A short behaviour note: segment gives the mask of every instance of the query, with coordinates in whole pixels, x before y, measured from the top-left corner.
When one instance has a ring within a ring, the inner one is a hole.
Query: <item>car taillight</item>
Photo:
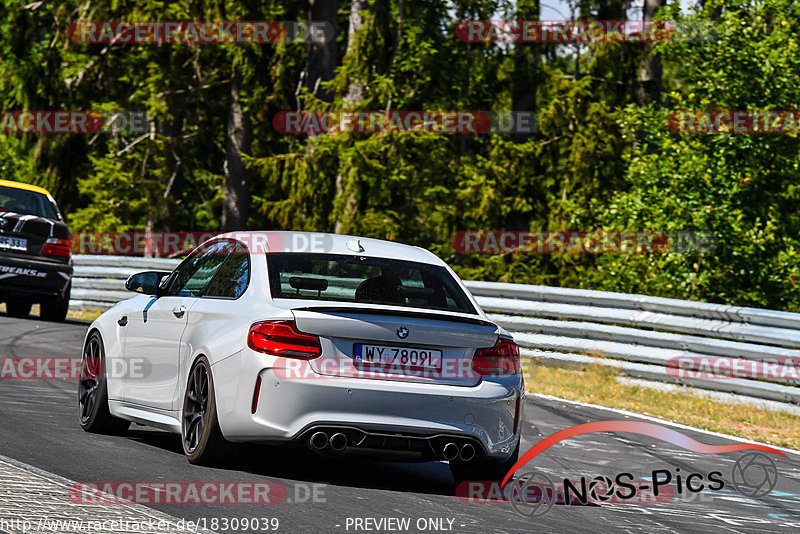
[[[479,374],[483,376],[490,375],[509,375],[517,373],[521,371],[519,346],[511,340],[500,338],[494,347],[489,348],[477,349],[473,358],[472,369]]]
[[[315,358],[321,355],[321,346],[318,336],[298,332],[294,321],[271,321],[258,323],[251,326],[248,336],[248,347],[254,350],[277,356],[307,360]]]
[[[42,255],[69,258],[71,255],[71,251],[72,243],[70,239],[52,238],[48,238],[42,250]]]

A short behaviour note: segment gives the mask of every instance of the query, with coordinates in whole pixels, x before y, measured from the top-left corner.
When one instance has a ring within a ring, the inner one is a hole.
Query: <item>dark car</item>
[[[73,270],[71,258],[71,242],[69,230],[52,196],[43,188],[22,183],[0,180],[0,302],[5,302],[8,315],[19,317],[26,317],[34,303],[40,303],[40,315],[44,320],[63,321],[66,317],[69,303]]]

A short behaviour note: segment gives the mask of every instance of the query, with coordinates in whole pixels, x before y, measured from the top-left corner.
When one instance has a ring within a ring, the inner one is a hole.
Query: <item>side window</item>
[[[238,299],[248,287],[250,276],[250,260],[248,252],[245,246],[240,243],[236,243],[232,252],[218,270],[209,284],[203,293],[203,296],[212,297],[220,297]]]
[[[169,285],[167,294],[172,296],[199,297],[224,262],[233,247],[228,241],[218,241],[196,251],[185,260],[178,269],[178,271],[172,278]]]

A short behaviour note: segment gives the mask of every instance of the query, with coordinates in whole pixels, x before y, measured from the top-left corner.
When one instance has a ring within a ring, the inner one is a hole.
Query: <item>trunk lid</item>
[[[426,310],[404,309],[400,310],[339,306],[312,306],[292,309],[298,331],[319,336],[322,347],[322,356],[307,362],[316,374],[334,377],[415,382],[467,386],[476,385],[481,377],[471,369],[472,356],[477,348],[490,347],[497,341],[499,330],[497,326],[478,317],[465,317],[457,314],[431,313]]]
[[[24,258],[26,257],[41,256],[46,240],[51,238],[70,239],[69,231],[65,223],[33,215],[28,215],[5,211],[0,211],[0,254]],[[68,261],[66,258],[48,257],[50,259]]]

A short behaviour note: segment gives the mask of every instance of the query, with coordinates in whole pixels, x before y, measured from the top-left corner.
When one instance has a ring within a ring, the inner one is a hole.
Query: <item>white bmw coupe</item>
[[[299,444],[322,454],[370,454],[389,459],[417,461],[447,461],[456,480],[499,480],[518,458],[524,391],[518,347],[506,331],[489,320],[451,268],[425,249],[379,240],[340,235],[287,232],[255,232],[221,235],[196,248],[173,272],[142,272],[129,277],[126,288],[139,294],[114,306],[92,323],[85,339],[78,395],[78,421],[87,432],[122,433],[134,422],[181,434],[185,455],[191,463],[207,464],[223,459],[230,441]]]

